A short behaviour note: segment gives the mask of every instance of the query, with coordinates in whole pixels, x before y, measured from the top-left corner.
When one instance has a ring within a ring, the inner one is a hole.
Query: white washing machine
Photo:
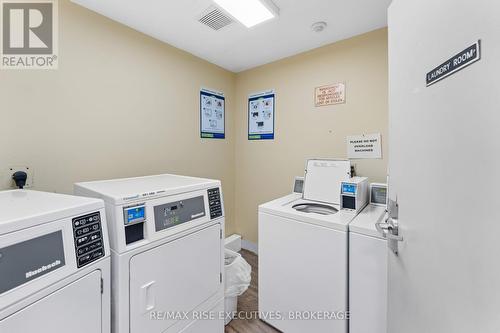
[[[222,333],[224,329],[224,318],[220,315],[224,310],[224,209],[220,181],[173,175],[158,175],[153,176],[81,183],[75,184],[75,195],[104,198],[110,234],[112,257],[112,329],[113,333],[156,333],[185,332]]]
[[[0,191],[0,333],[27,332],[56,333],[110,333],[110,254],[104,209],[104,204],[101,200],[26,190]]]
[[[301,333],[305,332],[326,333],[346,333],[348,329],[348,224],[355,216],[354,212],[339,210],[340,190],[340,182],[350,179],[350,163],[346,161],[312,160],[307,163],[303,197],[300,193],[294,193],[259,206],[259,310],[261,319],[285,333]]]
[[[386,207],[370,204],[350,223],[349,244],[349,285],[350,333],[387,333],[387,327],[387,244],[385,239],[376,229],[375,224],[383,220],[386,213]]]

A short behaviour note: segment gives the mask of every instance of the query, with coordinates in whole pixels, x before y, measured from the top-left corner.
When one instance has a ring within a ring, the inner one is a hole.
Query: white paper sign
[[[347,148],[348,158],[353,159],[377,159],[382,158],[381,140],[381,136],[380,132],[375,134],[368,134],[352,136],[347,136]]]

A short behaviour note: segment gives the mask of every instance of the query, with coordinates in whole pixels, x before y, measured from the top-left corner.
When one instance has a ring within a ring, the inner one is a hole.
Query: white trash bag
[[[251,281],[251,267],[241,255],[231,250],[225,249],[225,315],[224,324],[227,325],[234,317],[237,311],[237,298],[247,290]]]
[[[234,297],[239,296],[245,292],[248,288],[250,284],[251,280],[251,267],[242,256],[238,253],[231,250],[225,249],[225,297]]]

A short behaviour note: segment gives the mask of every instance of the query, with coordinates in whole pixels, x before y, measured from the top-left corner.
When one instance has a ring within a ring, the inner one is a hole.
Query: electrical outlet
[[[34,179],[33,174],[33,170],[31,167],[27,166],[9,166],[3,170],[2,181],[2,183],[0,187],[3,189],[11,189],[16,188],[16,186],[12,178],[12,176],[15,172],[19,171],[23,171],[27,173],[27,179],[24,188],[32,188]]]

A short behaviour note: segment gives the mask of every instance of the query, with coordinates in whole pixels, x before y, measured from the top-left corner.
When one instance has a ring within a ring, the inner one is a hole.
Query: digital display
[[[294,188],[294,193],[303,193],[303,189],[304,181],[303,179],[295,179]]]
[[[126,219],[126,224],[128,224],[139,220],[143,220],[145,217],[145,208],[146,207],[143,206],[139,207],[134,207],[125,209]]]
[[[372,201],[372,203],[381,204],[386,204],[387,196],[387,188],[379,187],[374,187],[373,186],[371,195]]]
[[[352,184],[348,184],[344,183],[342,185],[342,193],[347,194],[351,194],[355,195],[356,193],[356,185]]]
[[[154,213],[155,227],[156,233],[178,225],[189,222],[202,217],[206,216],[205,203],[205,197],[202,195],[199,196],[168,203],[158,205],[153,207]],[[215,200],[211,199],[208,201],[214,202]]]

